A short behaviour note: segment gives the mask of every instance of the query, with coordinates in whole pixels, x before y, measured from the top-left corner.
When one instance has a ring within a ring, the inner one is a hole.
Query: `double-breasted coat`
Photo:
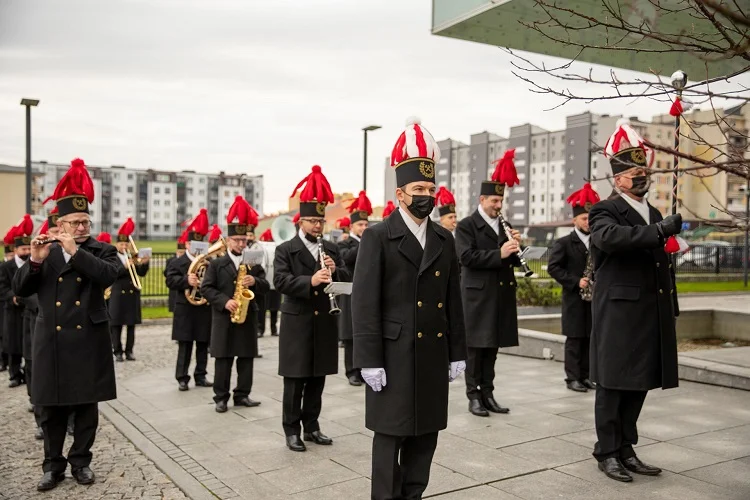
[[[103,295],[104,289],[114,283],[121,265],[114,246],[88,238],[66,264],[61,246],[56,245],[50,249],[50,254],[40,266],[24,265],[15,276],[13,286],[19,295],[26,297],[37,292],[40,310],[32,344],[33,373],[32,382],[32,404],[45,406],[88,404],[116,398],[115,373],[108,324],[109,318]]]
[[[24,299],[25,303],[23,322],[23,357],[28,360],[32,360],[33,353],[32,349],[33,341],[33,337],[36,325],[39,309],[38,298],[37,294],[33,294]]]
[[[245,322],[241,324],[232,324],[230,312],[224,308],[235,292],[238,270],[228,254],[210,261],[201,284],[201,293],[208,301],[212,309],[212,318],[210,347],[211,355],[216,358],[236,357],[253,358],[258,354],[257,322],[257,314],[258,308],[255,300],[251,301]],[[266,292],[269,288],[262,266],[257,265],[252,267],[248,273],[255,277],[255,284],[249,288],[254,294]]]
[[[585,338],[590,336],[592,324],[591,302],[584,301],[581,297],[579,283],[583,277],[589,252],[575,231],[557,240],[551,249],[548,261],[548,274],[562,286],[562,334],[572,338]]]
[[[0,265],[0,297],[4,302],[5,309],[4,314],[2,346],[2,351],[7,354],[20,355],[23,353],[23,330],[25,303],[25,298],[21,297],[15,292],[12,284],[15,275],[19,269],[14,258],[1,264]],[[12,299],[16,295],[16,304]],[[20,267],[27,267],[25,264]]]
[[[476,348],[498,348],[518,345],[518,330],[516,300],[517,283],[514,274],[514,267],[521,264],[516,254],[505,259],[501,258],[500,248],[508,239],[501,225],[498,235],[485,221],[476,209],[472,215],[461,220],[457,226],[455,243],[461,268],[461,286],[466,332],[467,347]]]
[[[360,244],[353,282],[352,306],[353,318],[353,361],[356,368],[385,368],[387,385],[378,393],[366,387],[366,427],[372,431],[395,436],[413,436],[436,432],[446,428],[448,411],[448,380],[450,362],[466,360],[464,321],[460,295],[459,272],[453,238],[448,231],[431,221],[427,221],[425,249],[409,229],[400,214],[394,213],[383,222],[365,230]]]
[[[210,342],[212,315],[211,308],[208,303],[198,306],[191,304],[185,296],[185,290],[191,289],[187,275],[191,261],[186,252],[183,256],[172,259],[164,272],[167,286],[171,292],[175,292],[174,310],[172,328],[172,340],[190,342]]]
[[[122,325],[132,325],[141,324],[141,292],[133,285],[128,268],[119,260],[118,277],[112,286],[109,304],[110,324],[115,326]],[[147,273],[149,269],[149,263],[135,265],[136,274],[140,277],[144,277]]]
[[[311,278],[320,268],[320,262],[314,258],[298,235],[290,240],[280,244],[275,250],[274,267],[274,286],[282,295],[279,349],[279,376],[296,378],[317,377],[338,373],[338,322],[336,317],[329,314],[330,307],[329,296],[325,292],[325,283],[313,288]],[[328,241],[323,241],[324,252],[337,264],[332,280],[342,282],[351,281],[351,273],[345,266],[336,244]]]
[[[169,284],[167,282],[167,286],[169,290],[168,295],[168,312],[174,312],[175,308],[176,299],[177,299],[178,290],[171,288],[169,288]],[[163,276],[167,279],[167,272],[170,266],[170,263],[174,261],[179,257],[176,256],[172,256],[167,258],[163,272]]]
[[[678,371],[675,324],[675,317],[679,314],[674,277],[674,270],[655,223],[663,220],[659,211],[649,205],[650,225],[621,197],[596,203],[589,214],[596,284],[592,302],[593,326],[591,336],[591,378],[603,387],[610,389],[645,391],[659,387],[669,388],[678,386]]]
[[[341,312],[339,319],[339,338],[342,340],[352,340],[353,336],[352,327],[351,296],[343,295],[337,298]],[[359,241],[352,236],[338,243],[342,259],[346,267],[353,272],[355,268],[359,245]]]

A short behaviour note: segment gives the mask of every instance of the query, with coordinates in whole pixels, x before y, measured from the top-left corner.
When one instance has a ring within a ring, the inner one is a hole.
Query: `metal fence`
[[[164,296],[168,295],[168,291],[163,273],[166,266],[166,262],[168,258],[175,256],[174,252],[168,253],[152,253],[149,270],[145,277],[141,277],[141,282],[142,286],[141,295],[145,297]]]

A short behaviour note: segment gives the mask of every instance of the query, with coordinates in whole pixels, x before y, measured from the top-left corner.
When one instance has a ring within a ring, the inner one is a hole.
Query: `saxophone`
[[[235,312],[231,314],[231,322],[235,324],[243,324],[246,320],[250,302],[254,299],[254,293],[250,290],[242,285],[242,282],[247,273],[247,266],[243,264],[239,267],[236,279],[236,286],[232,299],[239,303],[239,306]]]
[[[584,272],[584,276],[582,276],[588,280],[588,285],[580,290],[581,299],[587,302],[592,302],[593,289],[594,285],[593,276],[593,264],[591,255],[591,251],[589,250],[586,261]]]

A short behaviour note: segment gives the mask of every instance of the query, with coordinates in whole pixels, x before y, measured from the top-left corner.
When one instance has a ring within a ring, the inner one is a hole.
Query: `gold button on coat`
[[[76,325],[76,329],[81,330],[82,328],[82,326],[80,325]]]
[[[319,314],[318,311],[314,311],[314,315],[317,316]]]
[[[499,285],[502,286],[503,286],[503,282],[500,282]]]
[[[417,304],[418,307],[422,307],[423,304],[422,301],[418,301]]]
[[[76,281],[80,283],[82,280],[79,276],[78,278],[77,276]]]
[[[436,271],[435,274],[436,277],[439,277],[440,275],[440,271]]]
[[[62,276],[61,278],[60,276],[58,279],[58,282],[62,282],[63,280]]]
[[[77,306],[80,306],[80,301],[75,301],[75,305]]]
[[[423,335],[422,332],[418,332],[417,336],[418,338],[422,338]]]
[[[318,291],[314,291],[314,295],[317,296],[319,295],[319,292]]]
[[[61,331],[62,329],[62,327],[58,325],[56,328],[57,331]]]
[[[660,263],[658,261],[656,264],[656,267],[660,267]]]
[[[440,331],[437,335],[438,338],[441,338],[443,335]]]
[[[663,294],[663,289],[659,289],[659,293],[662,294]]]
[[[134,292],[134,290],[130,290],[130,294],[133,294]]]
[[[442,308],[443,306],[443,304],[442,303],[438,303],[437,306],[438,308]]]
[[[60,307],[61,306],[61,302],[59,301],[57,301],[56,304],[57,307]]]

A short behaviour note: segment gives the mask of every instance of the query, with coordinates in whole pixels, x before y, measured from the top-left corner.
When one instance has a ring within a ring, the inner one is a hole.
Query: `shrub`
[[[561,305],[561,289],[550,280],[534,280],[527,278],[522,278],[517,281],[517,305],[522,306],[557,306]]]

